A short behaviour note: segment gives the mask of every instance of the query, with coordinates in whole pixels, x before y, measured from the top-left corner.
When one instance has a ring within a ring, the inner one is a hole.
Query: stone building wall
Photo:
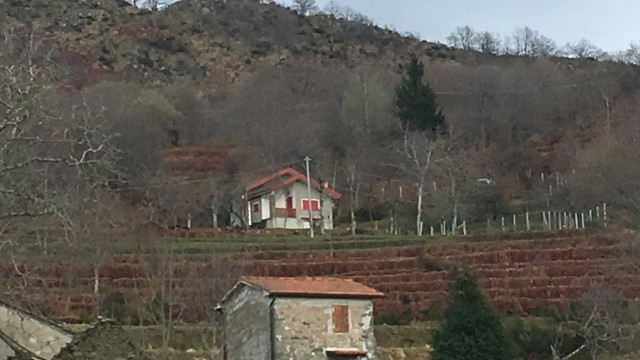
[[[224,314],[225,338],[224,345],[228,360],[271,360],[270,299],[265,292],[245,285],[225,306],[223,314]]]
[[[300,360],[327,359],[325,348],[352,348],[367,351],[368,355],[361,359],[374,359],[376,348],[373,326],[373,306],[371,300],[331,299],[277,298],[273,306],[274,318],[275,360]],[[344,333],[335,333],[332,315],[334,305],[348,305],[349,319],[349,331]]]
[[[72,340],[72,334],[64,329],[53,323],[29,313],[10,306],[6,304],[0,303],[0,332],[18,346],[42,359],[49,360],[51,359]],[[1,342],[5,345],[0,344],[0,352],[2,356],[7,358],[15,352],[5,340]]]

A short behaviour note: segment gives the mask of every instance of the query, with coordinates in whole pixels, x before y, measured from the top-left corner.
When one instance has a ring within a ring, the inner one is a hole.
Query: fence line
[[[519,214],[511,214],[511,223],[508,229],[506,225],[505,216],[501,216],[499,222],[499,232],[504,233],[508,232],[531,231],[586,230],[586,229],[601,226],[607,228],[607,204],[603,203],[595,207],[595,218],[593,209],[588,209],[580,211],[562,211],[542,210],[538,212],[531,212],[527,210]],[[478,234],[497,233],[491,230],[495,227],[495,219],[493,222],[487,217],[486,226],[477,226],[469,228],[467,220],[462,220],[459,225],[452,221],[443,220],[436,225],[429,225],[429,231],[428,236],[433,237],[437,235],[435,229],[439,227],[439,235],[443,236],[454,235],[459,235],[458,230],[461,230],[463,236]],[[419,234],[424,228],[425,225],[423,221],[420,225]],[[522,222],[518,222],[518,217],[525,220]],[[540,219],[540,222],[535,221],[534,219]],[[394,234],[398,235],[397,228]]]

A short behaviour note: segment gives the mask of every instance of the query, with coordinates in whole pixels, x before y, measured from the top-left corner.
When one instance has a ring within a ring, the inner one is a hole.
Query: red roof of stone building
[[[306,176],[300,172],[292,168],[288,167],[280,170],[272,174],[257,180],[247,186],[245,190],[249,193],[249,197],[255,196],[270,192],[284,187],[299,181],[306,184],[307,180]],[[343,195],[338,192],[328,187],[323,187],[316,179],[311,179],[311,186],[318,190],[322,189],[322,192],[335,199],[338,199]]]
[[[325,277],[244,277],[240,280],[263,289],[273,295],[286,296],[298,295],[317,296],[362,297],[369,298],[382,297],[383,294],[374,289],[349,279]]]
[[[237,293],[239,288],[247,285],[259,288],[267,292],[272,296],[288,297],[348,298],[369,299],[383,297],[383,293],[359,283],[351,279],[324,277],[253,277],[250,276],[242,278],[238,284],[220,301],[224,303]]]

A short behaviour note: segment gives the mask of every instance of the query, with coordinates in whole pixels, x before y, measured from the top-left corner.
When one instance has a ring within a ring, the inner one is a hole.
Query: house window
[[[319,206],[319,200],[317,199],[311,199],[311,210],[314,211],[318,211],[320,207]],[[302,209],[305,210],[309,210],[309,200],[303,198],[302,201]]]
[[[286,209],[293,209],[293,197],[290,195],[286,197]]]
[[[348,305],[332,305],[332,311],[333,333],[345,333],[349,332],[349,310]]]
[[[256,213],[260,212],[260,204],[259,202],[255,202],[251,204],[252,213]]]

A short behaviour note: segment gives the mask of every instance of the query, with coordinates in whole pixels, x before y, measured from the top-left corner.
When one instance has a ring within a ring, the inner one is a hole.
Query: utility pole
[[[306,165],[307,184],[308,198],[308,213],[309,217],[310,233],[310,237],[313,238],[314,236],[313,213],[312,213],[311,190],[310,168],[309,163],[311,159],[308,156],[304,158]]]

